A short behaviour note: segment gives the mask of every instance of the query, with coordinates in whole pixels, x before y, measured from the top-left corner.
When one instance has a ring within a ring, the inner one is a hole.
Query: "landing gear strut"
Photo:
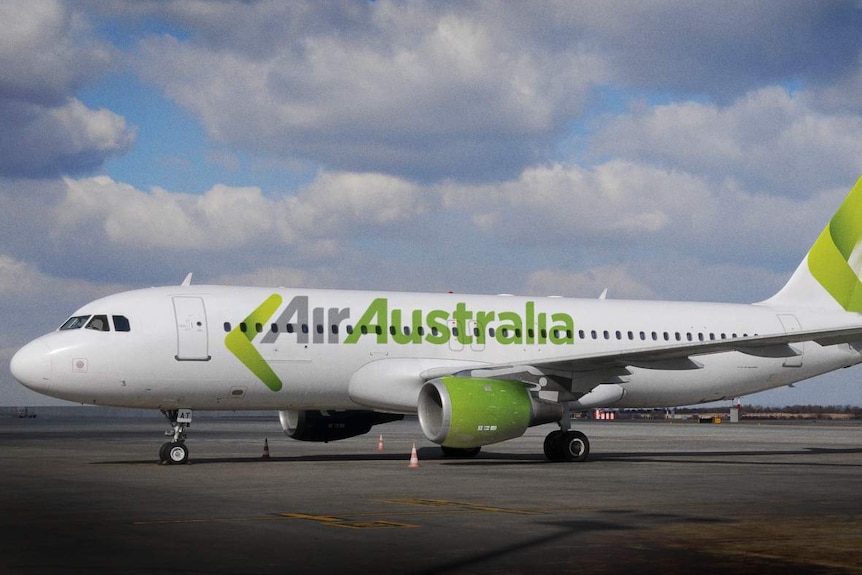
[[[165,435],[171,437],[172,440],[163,444],[159,451],[160,463],[173,465],[187,463],[189,455],[189,451],[185,444],[186,429],[190,426],[192,419],[192,410],[188,409],[168,410],[162,410],[162,412],[169,421],[171,426],[171,430],[165,432]]]
[[[544,440],[544,454],[552,462],[582,462],[588,459],[590,448],[589,441],[584,433],[570,429],[571,421],[571,413],[568,407],[564,405],[563,416],[560,421],[560,429],[549,433]]]

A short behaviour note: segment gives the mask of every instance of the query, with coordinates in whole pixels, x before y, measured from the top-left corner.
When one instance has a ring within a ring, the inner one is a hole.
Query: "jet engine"
[[[286,435],[296,440],[316,442],[326,442],[344,439],[368,433],[373,426],[380,424],[403,419],[403,415],[354,410],[340,411],[330,411],[280,410],[279,415],[281,425]]]
[[[562,418],[563,408],[557,403],[539,399],[533,396],[525,384],[517,381],[453,376],[446,376],[426,382],[420,390],[418,405],[418,416],[422,430],[428,439],[445,447],[469,449],[522,436],[528,427],[558,421]]]

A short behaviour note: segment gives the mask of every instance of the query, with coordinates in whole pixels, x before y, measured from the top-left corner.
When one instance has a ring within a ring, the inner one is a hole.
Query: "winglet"
[[[187,287],[191,285],[192,278],[193,272],[189,272],[181,284],[182,287]]]

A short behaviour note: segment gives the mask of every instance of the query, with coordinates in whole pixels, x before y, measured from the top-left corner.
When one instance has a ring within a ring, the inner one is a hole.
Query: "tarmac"
[[[733,424],[585,422],[575,426],[590,437],[593,453],[587,463],[548,463],[541,454],[543,439],[553,426],[534,427],[522,438],[486,447],[475,460],[444,459],[439,449],[424,439],[415,419],[378,426],[368,435],[328,444],[295,442],[282,434],[276,417],[210,418],[199,412],[189,432],[190,463],[176,467],[156,463],[166,424],[157,412],[150,418],[0,418],[0,573],[31,574],[115,573],[443,574],[574,573],[862,573],[862,425],[821,423],[787,424]],[[408,467],[414,441],[418,449],[419,468]],[[265,438],[271,457],[262,458]]]

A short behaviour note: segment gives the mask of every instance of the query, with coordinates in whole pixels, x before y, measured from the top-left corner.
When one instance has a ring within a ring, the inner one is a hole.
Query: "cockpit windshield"
[[[59,329],[62,330],[66,330],[79,329],[85,325],[90,316],[73,316],[66,321]]]
[[[83,327],[87,329],[106,332],[111,331],[111,323],[109,323],[108,315],[103,314],[91,315],[74,316],[68,319],[59,329],[62,331],[79,329]],[[132,330],[128,318],[122,315],[112,315],[113,329],[118,332],[128,332]]]
[[[110,327],[108,323],[107,315],[94,315],[90,320],[85,327],[96,331],[110,331]]]

